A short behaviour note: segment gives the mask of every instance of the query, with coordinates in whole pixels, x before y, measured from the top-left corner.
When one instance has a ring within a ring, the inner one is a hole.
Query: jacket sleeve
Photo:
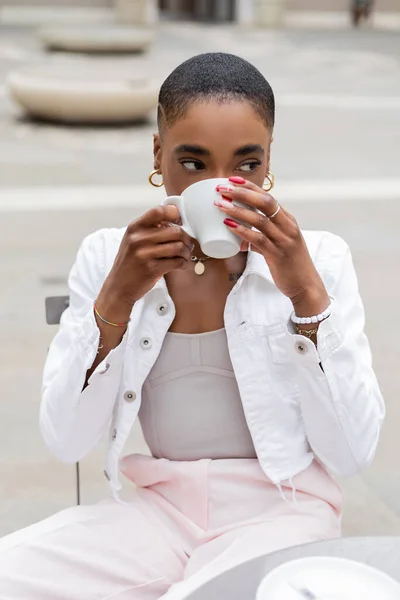
[[[372,461],[377,447],[381,427],[385,414],[385,407],[373,369],[370,348],[364,330],[365,321],[363,305],[358,290],[358,284],[349,248],[342,239],[327,233],[322,241],[319,254],[323,263],[319,268],[333,303],[333,311],[330,317],[320,324],[317,349],[314,344],[302,336],[298,336],[301,352],[297,352],[297,362],[300,387],[300,404],[307,437],[313,452],[328,469],[341,476],[349,476],[358,472]]]
[[[40,427],[44,440],[51,451],[56,457],[65,462],[77,462],[91,451],[108,428],[119,386],[125,352],[127,333],[118,347],[110,352],[106,359],[99,364],[89,380],[87,387],[83,390],[87,371],[92,366],[98,350],[100,334],[94,315],[93,304],[105,278],[104,251],[104,236],[100,230],[86,238],[80,248],[69,278],[70,306],[62,315],[59,330],[50,347],[44,370],[40,416]]]

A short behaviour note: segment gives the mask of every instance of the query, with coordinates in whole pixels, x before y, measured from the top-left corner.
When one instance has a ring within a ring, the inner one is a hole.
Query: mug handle
[[[192,238],[196,238],[195,234],[189,224],[185,213],[182,198],[181,196],[170,196],[162,200],[161,205],[165,206],[168,205],[172,205],[177,207],[181,216],[182,222],[181,228]]]

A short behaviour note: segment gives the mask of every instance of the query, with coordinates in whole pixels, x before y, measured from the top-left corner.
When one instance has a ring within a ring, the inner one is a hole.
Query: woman
[[[373,459],[385,408],[372,370],[369,346],[363,331],[364,316],[348,246],[336,236],[322,232],[301,232],[295,220],[263,187],[271,188],[270,153],[274,122],[274,94],[264,77],[247,61],[224,53],[198,55],[179,66],[164,82],[159,97],[158,132],[154,137],[154,176],[161,176],[167,195],[178,194],[194,182],[217,177],[230,178],[230,185],[220,188],[219,207],[226,217],[225,224],[242,240],[241,252],[228,260],[210,260],[179,226],[180,215],[174,206],[153,207],[124,230],[100,230],[84,240],[69,279],[71,301],[49,353],[44,375],[41,429],[49,447],[62,461],[74,463],[88,454],[107,430],[110,438],[105,473],[116,500],[89,507],[75,507],[3,540],[0,545],[0,596],[48,599],[86,599],[183,597],[187,591],[217,573],[251,557],[287,546],[340,536],[341,495],[329,472],[352,476]],[[119,456],[138,415],[153,457],[132,455],[123,459],[120,470],[138,486],[129,505],[118,501]],[[232,205],[236,199],[259,212]]]

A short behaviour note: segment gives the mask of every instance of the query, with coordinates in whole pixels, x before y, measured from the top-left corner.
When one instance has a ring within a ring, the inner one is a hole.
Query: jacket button
[[[296,347],[296,351],[300,354],[305,354],[308,352],[308,348],[304,343],[298,342],[295,347]]]
[[[152,346],[152,341],[148,338],[142,338],[140,341],[140,346],[144,349],[150,349]]]
[[[126,391],[123,396],[125,401],[129,403],[134,401],[136,398],[136,393],[132,391]]]
[[[113,442],[116,438],[117,436],[117,430],[115,429],[113,431],[112,438]]]
[[[109,472],[108,474],[107,470],[104,470],[104,475],[107,480],[110,481],[111,478],[110,477]]]
[[[157,306],[157,313],[161,316],[167,314],[168,310],[168,304],[166,303],[162,303]]]
[[[99,372],[101,373],[99,374],[104,374],[109,370],[110,366],[109,362],[108,364],[107,362],[103,370]]]

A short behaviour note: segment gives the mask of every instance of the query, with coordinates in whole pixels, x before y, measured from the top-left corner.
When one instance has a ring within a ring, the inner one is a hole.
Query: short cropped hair
[[[162,85],[159,95],[158,112],[158,126],[160,132],[166,127],[175,123],[180,118],[184,116],[190,105],[197,101],[205,101],[214,100],[222,103],[234,100],[249,102],[267,127],[272,129],[275,121],[275,102],[273,90],[261,72],[250,63],[242,58],[226,53],[217,52],[197,55],[180,64],[167,78]]]

